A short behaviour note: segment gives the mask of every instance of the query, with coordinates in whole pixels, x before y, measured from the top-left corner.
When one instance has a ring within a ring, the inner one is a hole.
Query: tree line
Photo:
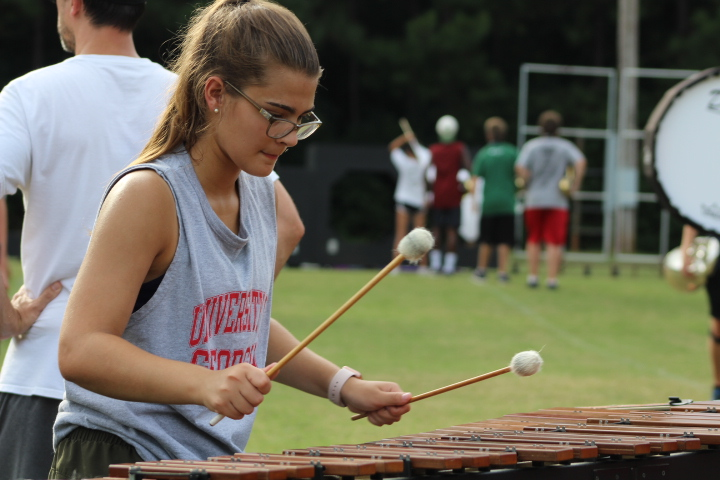
[[[306,26],[316,44],[324,70],[316,100],[316,112],[325,124],[310,141],[341,143],[385,143],[398,134],[397,118],[407,116],[423,143],[435,142],[434,123],[443,114],[453,114],[460,122],[459,138],[476,147],[484,143],[482,124],[488,116],[499,115],[509,120],[512,141],[517,120],[519,67],[524,63],[540,63],[613,67],[617,65],[617,0],[551,0],[544,2],[522,0],[276,0],[294,11]],[[720,44],[720,0],[640,0],[640,67],[657,68],[706,69],[720,63],[716,45]],[[60,49],[56,29],[56,6],[47,0],[0,0],[0,86],[30,70],[61,61],[69,56]],[[606,80],[598,79],[579,80],[557,76],[540,79],[530,98],[529,113],[531,121],[543,110],[551,107],[562,112],[569,126],[599,128],[605,124]],[[164,64],[172,56],[173,38],[200,3],[174,0],[148,0],[146,14],[135,33],[139,54]],[[660,81],[641,84],[638,119],[645,119],[669,85]],[[303,146],[284,156],[283,162],[302,163]]]
[[[601,0],[536,2],[527,0],[277,0],[295,12],[304,23],[317,45],[324,71],[317,97],[317,110],[325,122],[315,141],[350,142],[386,142],[397,130],[397,118],[407,116],[427,141],[433,140],[433,120],[450,112],[460,120],[462,137],[473,143],[482,143],[481,124],[488,115],[502,115],[513,124],[517,113],[518,71],[522,63],[541,63],[614,67],[616,63],[617,0]],[[720,40],[720,0],[640,0],[640,67],[701,69],[718,64],[717,46]],[[55,4],[46,0],[0,0],[3,13],[0,20],[0,86],[30,70],[68,58],[57,41]],[[149,0],[146,13],[137,30],[136,41],[140,54],[164,64],[171,53],[173,36],[185,23],[193,9],[202,3],[173,0]],[[587,85],[573,86],[563,79],[555,79],[535,101],[537,110],[552,107],[562,111],[568,122],[578,126],[594,126],[603,115],[604,96]]]

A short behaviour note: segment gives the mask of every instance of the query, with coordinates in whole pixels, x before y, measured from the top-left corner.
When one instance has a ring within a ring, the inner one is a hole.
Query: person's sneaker
[[[502,273],[498,273],[498,281],[503,284],[505,284],[509,283],[510,280],[508,274],[504,272],[500,272]]]
[[[557,279],[548,279],[546,282],[547,289],[554,290],[558,289],[559,285]]]
[[[476,269],[475,269],[472,274],[471,278],[475,283],[480,284],[484,284],[485,282],[486,274],[484,270]]]
[[[537,276],[532,275],[528,275],[527,278],[526,283],[528,287],[533,288],[537,288],[538,284],[538,280]]]

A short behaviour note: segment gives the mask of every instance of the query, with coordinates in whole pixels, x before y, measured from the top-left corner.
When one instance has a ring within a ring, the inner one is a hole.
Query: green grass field
[[[508,285],[499,285],[493,277],[482,287],[471,282],[469,271],[450,277],[425,277],[407,273],[387,277],[309,346],[339,365],[349,365],[363,372],[365,378],[397,381],[405,390],[418,394],[507,366],[515,353],[528,349],[541,350],[545,363],[541,373],[524,379],[509,373],[416,403],[399,424],[377,428],[365,421],[351,422],[349,411],[332,405],[328,400],[309,396],[276,383],[261,408],[248,451],[278,452],[286,448],[369,441],[548,407],[665,402],[668,396],[708,400],[711,384],[707,347],[707,310],[705,293],[682,294],[671,289],[658,274],[658,267],[623,268],[617,277],[610,276],[608,267],[595,267],[591,276],[585,276],[580,265],[567,265],[558,291],[527,289],[520,274]],[[274,295],[273,316],[283,322],[300,340],[311,332],[378,272],[369,270],[311,270],[287,269],[279,276]]]
[[[248,450],[274,452],[284,448],[368,441],[547,407],[663,402],[670,396],[708,400],[711,385],[709,363],[706,351],[707,312],[705,293],[685,294],[672,290],[653,267],[621,270],[620,277],[609,276],[609,269],[597,268],[593,276],[583,276],[581,266],[567,266],[559,291],[529,290],[518,275],[510,285],[498,285],[492,277],[483,287],[469,281],[469,272],[449,277],[422,277],[410,274],[387,277],[309,346],[340,365],[347,364],[361,371],[369,379],[396,380],[405,390],[418,394],[504,367],[519,350],[541,349],[545,364],[540,374],[525,378],[507,374],[415,403],[411,412],[397,425],[377,428],[364,421],[350,422],[348,411],[333,406],[327,400],[310,397],[277,384],[262,406]],[[302,339],[374,276],[376,271],[287,270],[280,275],[276,286],[273,314]]]

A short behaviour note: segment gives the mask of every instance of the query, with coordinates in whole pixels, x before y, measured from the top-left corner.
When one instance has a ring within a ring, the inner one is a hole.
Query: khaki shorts
[[[110,464],[129,463],[135,463],[143,461],[134,448],[118,436],[102,431],[78,427],[60,442],[56,450],[48,479],[85,479],[101,477],[108,477]]]

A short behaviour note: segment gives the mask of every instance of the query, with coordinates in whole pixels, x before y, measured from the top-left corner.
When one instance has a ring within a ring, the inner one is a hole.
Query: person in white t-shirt
[[[427,210],[426,199],[427,190],[426,186],[425,173],[432,159],[430,151],[419,143],[414,135],[412,133],[399,135],[389,143],[390,159],[398,174],[394,195],[395,207],[395,235],[393,247],[395,253],[400,240],[408,234],[410,223],[414,227],[425,227]],[[427,262],[425,255],[421,261],[421,268],[425,266]]]
[[[167,101],[176,76],[159,65],[139,56],[134,45],[132,31],[145,9],[144,0],[58,0],[58,30],[63,48],[74,56],[58,64],[36,70],[12,81],[0,92],[0,197],[22,191],[25,207],[21,251],[24,285],[12,301],[1,294],[2,314],[0,323],[2,338],[13,337],[0,372],[0,458],[4,459],[0,478],[46,478],[52,459],[52,427],[65,387],[57,365],[58,335],[67,300],[85,252],[104,189],[114,174],[128,164],[140,153]]]
[[[4,198],[0,198],[0,274],[2,277],[2,286],[6,291],[9,287],[9,280],[10,274],[9,265],[7,259],[8,227],[8,209],[6,200]]]

